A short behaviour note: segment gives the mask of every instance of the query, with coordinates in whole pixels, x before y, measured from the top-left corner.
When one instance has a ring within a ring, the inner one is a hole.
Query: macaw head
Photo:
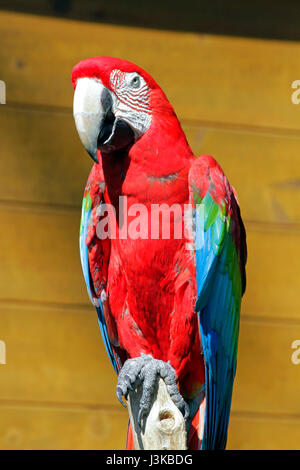
[[[83,145],[92,158],[98,163],[97,150],[105,154],[129,148],[145,135],[156,117],[162,120],[173,117],[177,120],[174,112],[164,93],[150,75],[139,67],[127,61],[109,57],[95,57],[79,62],[74,68],[72,74],[72,80],[74,91],[73,111],[76,127]]]

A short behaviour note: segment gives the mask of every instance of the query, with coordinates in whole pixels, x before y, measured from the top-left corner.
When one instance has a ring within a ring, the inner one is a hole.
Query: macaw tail
[[[134,450],[134,445],[133,434],[132,432],[130,420],[129,419],[128,426],[127,435],[126,450]]]
[[[202,413],[201,406],[197,411],[192,419],[189,427],[188,436],[188,449],[191,450],[200,450],[202,442],[201,429],[203,427],[200,422],[201,420]]]

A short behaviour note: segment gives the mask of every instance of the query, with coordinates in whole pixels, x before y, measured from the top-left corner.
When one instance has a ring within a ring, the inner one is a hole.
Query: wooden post
[[[140,400],[142,393],[142,384],[136,390],[129,393],[128,400],[128,409],[133,435],[135,450],[186,450],[186,425],[182,414],[169,396],[166,385],[162,378],[158,378],[152,404],[149,414],[144,419],[142,425],[142,430],[137,421]]]

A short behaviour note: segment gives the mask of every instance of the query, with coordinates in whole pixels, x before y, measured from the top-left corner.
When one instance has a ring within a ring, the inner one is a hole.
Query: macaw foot
[[[133,391],[143,382],[142,394],[140,402],[140,406],[138,416],[138,422],[140,426],[143,417],[149,413],[156,384],[158,377],[162,378],[166,384],[168,392],[174,403],[182,413],[186,420],[189,414],[189,408],[178,390],[176,381],[177,377],[174,369],[169,363],[156,359],[149,355],[141,354],[140,357],[129,359],[125,362],[119,374],[116,392],[118,398],[122,405],[126,406],[122,399],[122,395],[127,399],[129,391]]]

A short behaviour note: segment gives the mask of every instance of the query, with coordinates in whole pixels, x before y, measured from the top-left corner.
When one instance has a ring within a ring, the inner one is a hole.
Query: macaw
[[[143,390],[138,419],[140,424],[149,411],[156,378],[160,376],[164,379],[171,397],[186,418],[188,449],[224,449],[226,444],[233,385],[236,370],[240,307],[246,284],[245,268],[247,253],[245,232],[235,191],[215,159],[209,155],[194,156],[176,115],[164,92],[148,73],[133,63],[113,57],[94,57],[79,62],[71,72],[74,91],[73,113],[78,134],[85,148],[94,161],[84,193],[80,229],[80,252],[82,268],[90,299],[96,308],[102,337],[110,360],[118,376],[117,395],[120,401],[140,384]],[[150,214],[153,206],[166,208],[179,207],[185,215],[181,218],[174,212],[169,214],[172,234],[166,237],[159,228],[157,236],[129,236],[126,230],[137,214],[136,205],[145,207],[149,216],[143,221],[150,227],[152,220]],[[105,237],[99,228],[104,220],[106,225],[113,221],[116,229],[108,229]],[[127,448],[133,448],[132,431],[129,424],[127,436]],[[173,235],[183,224],[185,228],[182,236]]]

